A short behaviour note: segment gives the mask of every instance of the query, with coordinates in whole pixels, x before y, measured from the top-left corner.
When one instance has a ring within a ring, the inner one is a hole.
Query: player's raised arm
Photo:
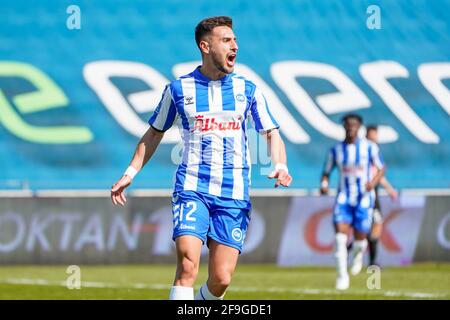
[[[288,170],[287,163],[286,151],[284,143],[281,137],[278,129],[273,129],[264,134],[266,138],[270,149],[271,159],[275,166],[274,171],[267,177],[271,179],[276,178],[275,188],[281,185],[287,187],[291,184],[292,178],[289,174]]]
[[[124,191],[131,183],[134,177],[145,165],[152,156],[164,136],[164,132],[158,131],[152,127],[150,127],[140,140],[137,146],[133,157],[128,168],[120,179],[112,186],[111,193],[111,199],[114,205],[119,205],[117,204],[124,206],[126,202]]]

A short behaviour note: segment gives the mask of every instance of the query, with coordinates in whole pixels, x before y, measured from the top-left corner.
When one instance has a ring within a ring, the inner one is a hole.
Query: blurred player
[[[134,176],[152,156],[164,134],[178,117],[183,128],[182,137],[184,144],[182,162],[177,169],[172,203],[173,207],[173,238],[176,243],[177,263],[175,278],[170,294],[170,299],[190,300],[194,297],[193,287],[197,277],[202,245],[206,242],[210,250],[208,279],[194,298],[203,300],[222,299],[229,284],[245,239],[251,208],[249,196],[250,172],[251,164],[246,132],[248,114],[253,119],[256,129],[267,138],[275,168],[268,178],[276,178],[275,186],[289,186],[292,179],[288,172],[285,149],[278,130],[279,126],[273,118],[262,92],[250,81],[233,73],[238,48],[232,28],[232,19],[227,17],[213,17],[202,20],[196,27],[195,38],[202,55],[202,64],[192,72],[167,85],[157,108],[149,121],[150,127],[140,141],[130,165],[120,180],[112,187],[111,197],[114,204],[125,205],[124,189],[129,186]]]
[[[372,214],[375,197],[374,187],[378,184],[385,171],[384,164],[377,145],[365,139],[358,138],[358,132],[362,123],[362,118],[355,114],[348,114],[342,119],[345,131],[345,140],[331,148],[327,158],[321,180],[321,194],[327,194],[329,190],[329,177],[335,165],[340,170],[339,184],[333,216],[336,235],[335,240],[335,255],[337,263],[337,272],[336,289],[344,290],[349,288],[349,276],[347,270],[347,243],[349,231],[353,228],[355,239],[353,246],[353,264],[351,268],[351,274],[358,274],[362,267],[363,254],[367,247],[367,235],[370,231],[372,223]],[[375,175],[371,169],[372,164],[379,168]]]
[[[381,210],[378,192],[379,185],[383,186],[387,192],[391,199],[396,200],[398,196],[397,192],[391,185],[388,181],[384,175],[380,180],[379,184],[375,188],[375,196],[373,216],[373,221],[371,231],[368,237],[369,259],[369,265],[378,265],[377,260],[377,253],[378,241],[380,237],[382,232],[383,220],[383,216]],[[377,126],[373,125],[369,125],[366,129],[366,138],[376,144],[378,143],[378,131]],[[372,169],[377,170],[376,167]]]

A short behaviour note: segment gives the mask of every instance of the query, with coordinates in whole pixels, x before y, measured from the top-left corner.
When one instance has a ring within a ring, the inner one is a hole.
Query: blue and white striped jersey
[[[183,152],[182,161],[176,172],[174,191],[190,190],[237,200],[249,200],[248,188],[250,183],[251,163],[246,131],[247,127],[247,116],[252,118],[256,131],[262,132],[279,127],[270,112],[266,101],[261,91],[250,81],[233,73],[227,75],[216,81],[212,81],[202,74],[198,66],[193,72],[178,79],[166,86],[161,100],[154,113],[149,120],[149,124],[156,130],[165,131],[170,128],[175,121],[179,122],[182,128]]]
[[[364,208],[373,207],[375,196],[374,190],[367,192],[365,187],[366,183],[371,181],[374,175],[373,165],[380,170],[385,166],[380,152],[378,146],[374,143],[366,139],[362,139],[358,138],[356,142],[352,144],[348,144],[344,142],[339,143],[332,147],[327,158],[324,169],[324,173],[329,175],[335,166],[340,170],[337,204],[348,204],[354,206],[359,205]]]

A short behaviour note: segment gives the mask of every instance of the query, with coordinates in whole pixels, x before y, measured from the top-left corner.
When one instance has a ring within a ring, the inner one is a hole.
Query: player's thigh
[[[238,252],[242,252],[250,218],[249,213],[249,209],[235,208],[216,208],[211,212],[210,219],[210,228],[208,234],[208,239],[216,241],[216,242],[238,250]]]
[[[183,259],[187,259],[193,263],[197,268],[200,260],[201,255],[201,251],[203,243],[199,237],[189,234],[187,234],[178,236],[175,240],[176,246],[177,260],[179,264],[183,264]]]
[[[349,236],[350,236],[351,232],[351,225],[347,223],[335,223],[334,225],[336,234],[337,233],[343,233]]]
[[[333,222],[336,227],[336,230],[338,225],[352,225],[354,216],[354,207],[351,206],[347,204],[342,204],[336,203],[336,204],[333,211]]]
[[[195,192],[186,192],[182,191],[173,195],[172,202],[173,226],[173,240],[187,235],[199,238],[202,244],[207,240],[207,235],[209,227],[209,212],[208,208],[201,198]]]
[[[367,208],[359,206],[356,208],[355,215],[353,225],[354,230],[355,228],[355,234],[356,238],[362,238],[357,240],[361,240],[365,237],[363,236],[369,234],[372,226],[373,212],[373,208]]]

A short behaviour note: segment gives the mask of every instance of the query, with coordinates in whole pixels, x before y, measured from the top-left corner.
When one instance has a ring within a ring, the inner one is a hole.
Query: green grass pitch
[[[450,299],[450,264],[434,264],[428,263],[402,267],[388,267],[381,269],[381,289],[367,289],[367,280],[370,275],[364,268],[360,275],[351,277],[350,289],[344,292],[334,291],[335,273],[334,268],[310,267],[283,268],[272,265],[238,265],[231,285],[226,296],[227,300],[240,299],[270,300],[287,299],[433,299]],[[151,265],[111,265],[95,266],[81,265],[81,289],[67,289],[66,284],[68,275],[66,271],[67,266],[0,266],[0,299],[167,299],[175,269],[175,265]],[[207,266],[202,264],[197,282],[196,289],[204,282],[207,276]]]

